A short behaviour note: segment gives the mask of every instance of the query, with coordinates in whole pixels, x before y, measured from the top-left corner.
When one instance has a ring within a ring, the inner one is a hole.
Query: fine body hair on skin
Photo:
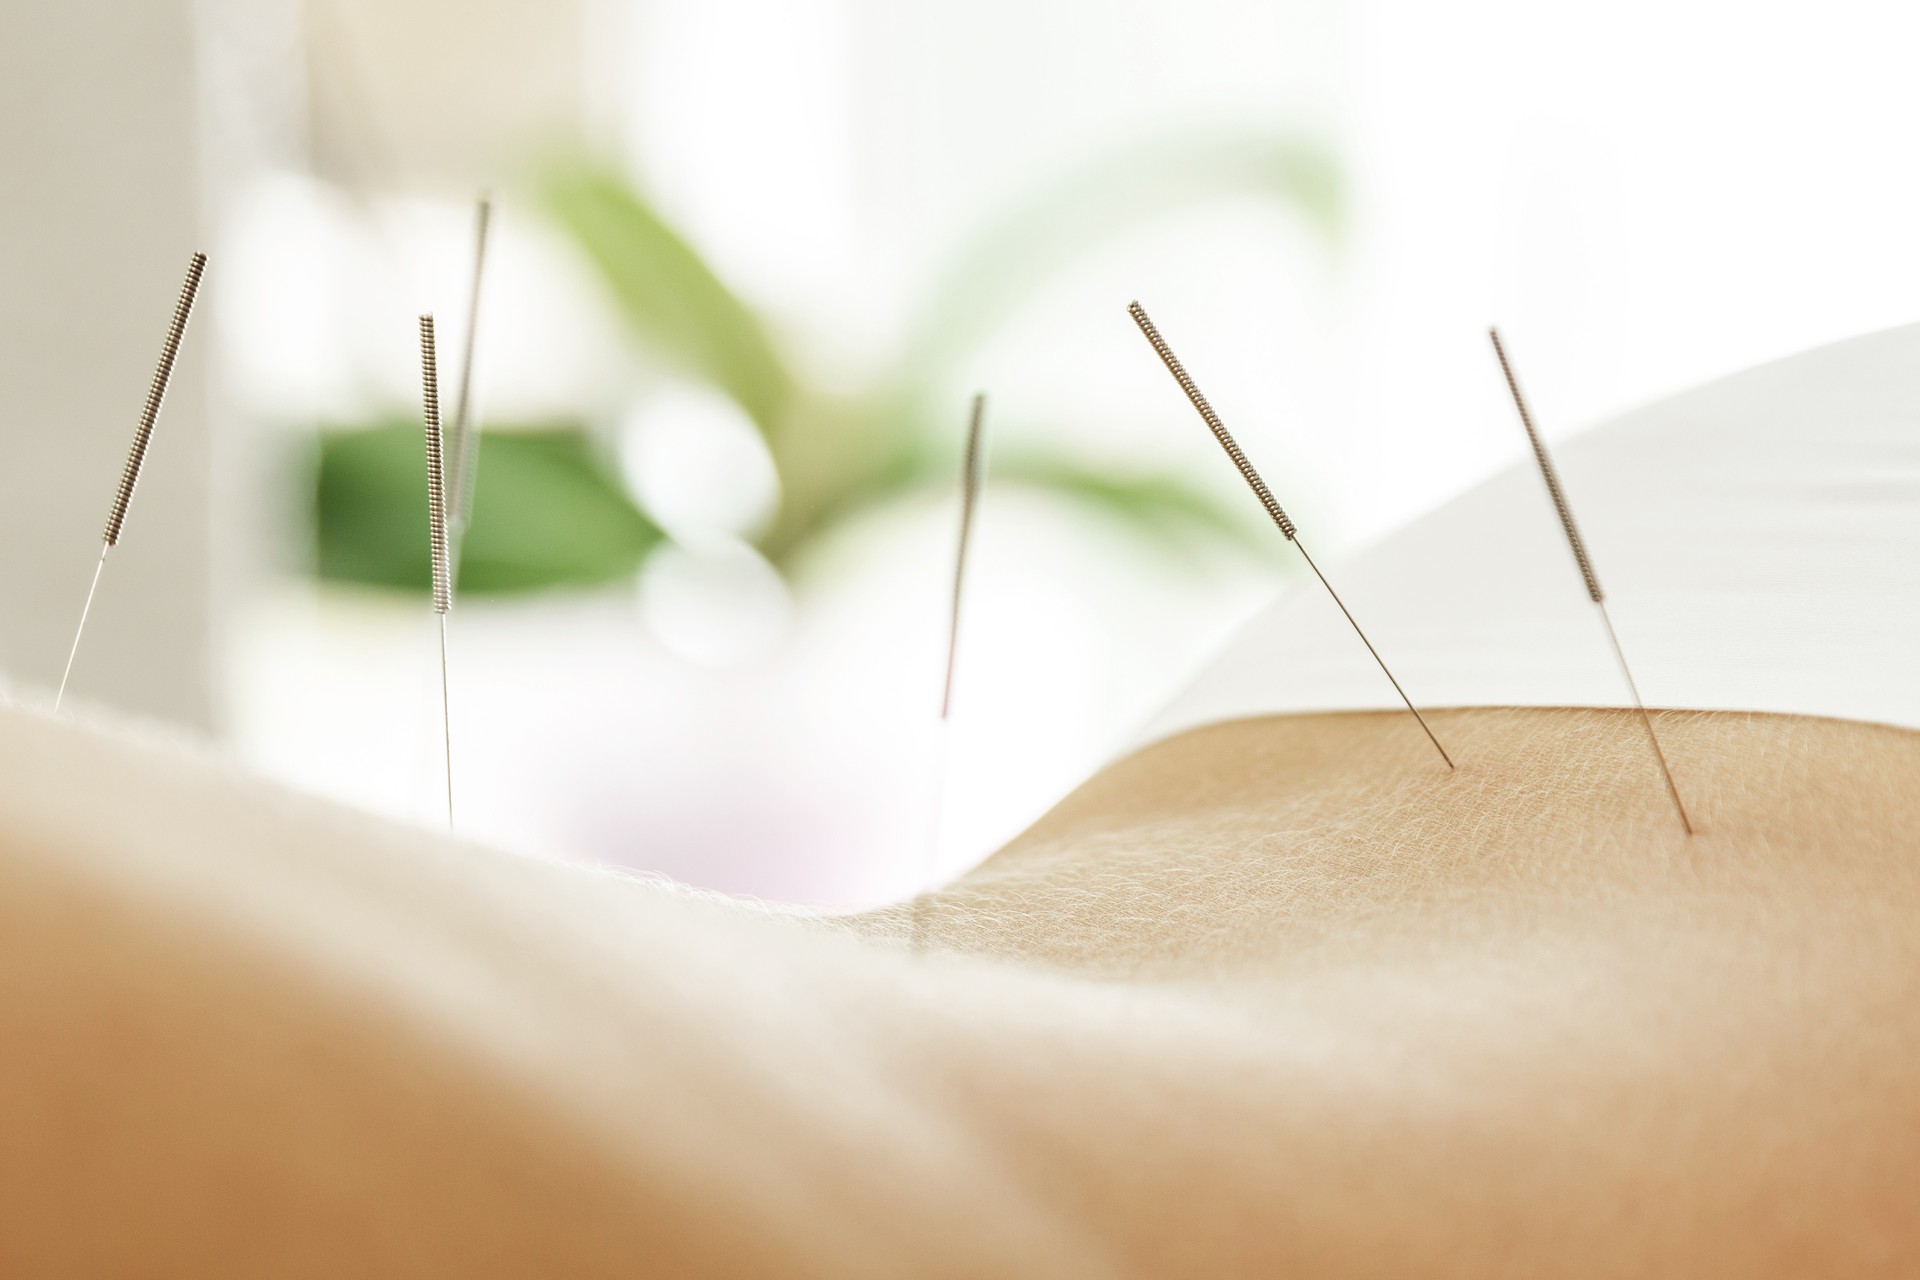
[[[602,871],[503,854],[288,795],[170,748],[0,708],[0,1202],[0,1274],[591,1275],[1066,1276],[1909,1275],[1920,1269],[1920,859],[1920,733],[1845,721],[1729,713],[1664,713],[1658,724],[1700,832],[1682,835],[1631,711],[1497,708],[1433,712],[1461,767],[1449,775],[1402,713],[1283,716],[1219,724],[1162,741],[1102,771],[985,864],[924,902],[919,948],[909,906],[828,919],[725,903]]]

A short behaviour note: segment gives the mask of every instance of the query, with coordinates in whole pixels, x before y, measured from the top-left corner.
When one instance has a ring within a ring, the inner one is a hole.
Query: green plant
[[[1096,243],[1176,207],[1234,196],[1263,199],[1304,218],[1332,246],[1342,223],[1338,171],[1323,149],[1286,136],[1259,135],[1161,144],[1127,150],[1053,184],[998,219],[960,253],[912,327],[892,371],[860,396],[829,395],[789,362],[768,327],[629,183],[607,168],[575,159],[552,164],[539,182],[539,203],[593,263],[638,343],[732,399],[757,426],[774,461],[781,494],[777,515],[755,542],[772,563],[786,571],[813,541],[870,507],[952,479],[952,405],[930,403],[928,392],[960,358],[1004,324],[1044,277]],[[629,576],[663,535],[631,500],[578,425],[554,433],[485,429],[460,589],[501,593]],[[325,578],[424,589],[428,576],[419,428],[396,419],[322,435],[316,493],[319,573]],[[1205,490],[1174,477],[1132,472],[1050,449],[1013,424],[995,424],[994,483],[1027,485],[1076,501],[1176,545],[1185,534],[1241,539],[1255,528]]]
[[[587,431],[577,423],[493,428],[479,434],[479,472],[487,494],[483,519],[478,501],[462,547],[460,577],[463,591],[507,593],[561,585],[588,585],[631,576],[662,537],[660,529],[627,496],[619,476],[602,460]],[[427,508],[421,426],[416,420],[395,419],[325,435],[315,491],[319,575],[326,579],[405,589],[420,588],[428,573]]]

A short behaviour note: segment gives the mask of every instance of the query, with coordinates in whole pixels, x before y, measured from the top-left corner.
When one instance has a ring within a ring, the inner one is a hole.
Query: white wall
[[[1383,530],[1523,450],[1483,329],[1499,322],[1546,431],[1557,435],[1722,373],[1920,315],[1920,171],[1911,162],[1920,110],[1920,81],[1911,72],[1920,14],[1912,5],[1865,0],[1806,5],[1705,0],[1639,0],[1573,5],[1500,0],[1349,0],[1348,147],[1360,198],[1345,304],[1341,383],[1350,390],[1342,444],[1328,473],[1352,511],[1356,535]]]
[[[56,4],[11,0],[0,14],[0,245],[6,246],[6,301],[0,309],[0,666],[16,685],[57,684],[99,549],[105,519],[189,256],[203,246],[192,9],[189,0],[83,0]],[[207,324],[203,315],[188,338],[120,546],[111,558],[75,672],[72,694],[203,726],[213,719],[210,444],[206,412]]]
[[[988,387],[1000,443],[1037,431],[1217,483],[1226,501],[1249,501],[1123,312],[1140,296],[1329,561],[1523,453],[1483,330],[1500,322],[1549,435],[1748,363],[1913,316],[1920,290],[1920,185],[1906,159],[1920,88],[1903,63],[1920,17],[1856,0],[1810,9],[1715,0],[1576,5],[1398,0],[986,0],[968,5],[856,0],[580,0],[546,24],[524,25],[538,5],[488,4],[438,48],[430,90],[323,102],[387,116],[324,126],[419,162],[415,183],[373,217],[338,191],[293,179],[257,190],[250,410],[303,425],[316,407],[412,402],[416,373],[406,332],[418,301],[462,296],[470,183],[515,146],[513,120],[460,107],[531,30],[584,42],[580,106],[738,290],[772,313],[798,361],[853,384],[880,368],[959,240],[1042,178],[1145,133],[1257,126],[1323,131],[1344,156],[1354,187],[1345,247],[1328,260],[1297,224],[1242,203],[1183,213],[1115,240],[1053,279],[1014,324],[951,376],[955,449],[967,394]],[[932,711],[940,665],[951,510],[932,502],[877,523],[839,562],[844,576],[799,600],[794,632],[776,657],[717,670],[692,667],[664,639],[651,586],[586,601],[460,609],[454,659],[468,832],[654,867],[704,883],[798,898],[857,900],[892,887],[926,841]],[[1196,574],[993,490],[978,529],[946,819],[951,860],[977,856],[1083,776],[1291,562],[1282,545]],[[434,821],[439,811],[437,670],[417,605],[324,597],[263,608],[239,674],[243,750],[288,779]],[[482,385],[499,411],[645,408],[650,396],[583,273],[511,203],[498,245]],[[359,75],[402,78],[445,21],[450,0],[340,0],[368,54]],[[535,119],[564,113],[567,50],[546,42],[528,55]],[[334,157],[335,178],[369,175]]]

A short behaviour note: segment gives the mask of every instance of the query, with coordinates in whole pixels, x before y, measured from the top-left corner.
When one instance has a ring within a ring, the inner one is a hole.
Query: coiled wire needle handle
[[[1417,707],[1413,703],[1297,536],[1297,529],[1137,300],[1129,304],[1129,313],[1281,532],[1293,544],[1331,597],[1450,770],[1456,766]]]
[[[1537,464],[1592,603],[1597,607],[1621,672],[1628,687],[1668,793],[1687,836],[1694,835],[1694,829],[1606,607],[1604,594],[1547,448],[1536,427],[1497,329],[1489,328],[1489,336]]]
[[[439,405],[434,319],[430,313],[419,316],[428,492],[432,604],[438,619],[448,822],[450,828],[454,821],[454,797],[451,758],[450,708],[447,653],[447,619],[451,606],[452,593],[447,532],[446,499],[446,473]]]
[[[74,662],[100,581],[108,552],[118,543],[176,361],[178,351],[190,317],[207,259],[204,253],[193,254],[169,324],[160,359],[144,403],[127,460],[104,529],[102,548],[63,672],[53,709],[58,711],[73,670]]]

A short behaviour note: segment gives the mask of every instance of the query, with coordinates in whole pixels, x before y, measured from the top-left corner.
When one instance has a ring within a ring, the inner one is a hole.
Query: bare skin
[[[1683,836],[1631,717],[1617,712],[1488,709],[1433,717],[1462,768],[1449,775],[1404,715],[1282,717],[1199,729],[1115,764],[956,886],[912,909],[827,921],[782,916],[592,872],[460,847],[273,794],[185,759],[5,712],[0,729],[0,1273],[89,1274],[837,1275],[1898,1275],[1920,1266],[1920,733],[1817,719],[1663,714],[1660,728],[1701,834]],[[82,766],[112,803],[79,812],[69,792]]]

